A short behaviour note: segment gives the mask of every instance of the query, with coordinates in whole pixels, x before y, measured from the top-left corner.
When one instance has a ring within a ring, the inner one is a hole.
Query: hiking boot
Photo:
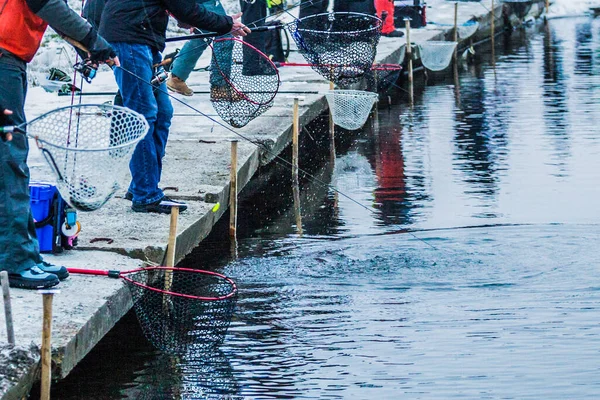
[[[129,191],[127,191],[124,197],[124,199],[131,201],[133,200],[133,194]]]
[[[170,214],[173,206],[178,206],[181,213],[187,209],[187,204],[183,202],[175,201],[165,196],[160,200],[156,202],[144,205],[139,205],[133,204],[131,209],[135,212],[156,213],[166,214]]]
[[[60,266],[54,265],[45,261],[39,262],[36,266],[44,272],[56,275],[61,281],[65,279],[69,276],[69,272],[68,271],[64,266]]]
[[[166,84],[167,88],[172,91],[186,96],[191,96],[194,94],[193,90],[188,87],[185,81],[181,79],[176,76],[171,74],[168,80],[167,78]]]
[[[222,101],[235,102],[243,100],[243,96],[228,86],[211,86],[210,101]]]
[[[27,289],[40,289],[52,287],[56,285],[60,282],[57,276],[53,274],[45,272],[36,266],[33,267],[20,273],[9,273],[9,284],[11,287]]]

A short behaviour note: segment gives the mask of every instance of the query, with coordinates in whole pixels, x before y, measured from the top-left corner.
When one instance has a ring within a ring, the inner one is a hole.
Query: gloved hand
[[[81,42],[88,50],[90,54],[90,59],[94,64],[103,63],[116,58],[116,53],[109,44],[102,37],[97,34],[96,30],[92,28],[88,34]]]

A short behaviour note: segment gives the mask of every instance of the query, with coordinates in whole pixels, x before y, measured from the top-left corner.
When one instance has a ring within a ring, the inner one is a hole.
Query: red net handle
[[[222,300],[230,298],[236,295],[237,291],[237,286],[232,279],[224,275],[214,272],[202,270],[186,268],[158,267],[149,267],[125,271],[109,270],[99,270],[89,269],[69,268],[67,269],[69,273],[101,276],[107,276],[113,278],[122,278],[135,285],[150,290],[170,295],[194,299],[210,301]],[[141,271],[152,271],[154,270],[161,270],[180,271],[194,273],[198,273],[215,276],[225,280],[232,285],[232,291],[228,295],[217,297],[208,297],[194,296],[177,293],[151,287],[132,280],[125,276],[126,275]]]

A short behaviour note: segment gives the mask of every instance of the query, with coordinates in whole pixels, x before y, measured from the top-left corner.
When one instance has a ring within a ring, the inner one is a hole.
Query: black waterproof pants
[[[371,15],[376,15],[376,10],[374,4],[374,0],[338,0],[333,2],[333,10],[336,12],[352,12],[363,13]],[[327,12],[329,4],[332,0],[301,0],[299,18],[302,18],[311,15],[323,13]]]
[[[260,26],[264,25],[267,14],[267,6],[266,1],[256,1],[251,4],[243,0],[240,0],[241,10],[243,13],[241,21],[251,29]],[[250,75],[261,75],[263,67],[259,56],[253,51],[244,46],[243,63],[243,73]],[[245,42],[253,46],[262,52],[266,51],[266,45],[268,32],[254,32],[244,38]]]
[[[29,181],[30,176],[27,161],[29,148],[27,138],[24,134],[14,133],[12,142],[0,142],[0,270],[5,270],[11,273],[18,273],[28,269],[41,261],[34,223],[30,208]],[[27,86],[26,63],[5,52],[0,51],[0,107],[14,111],[11,116],[0,115],[0,125],[18,125],[25,122],[24,105]]]

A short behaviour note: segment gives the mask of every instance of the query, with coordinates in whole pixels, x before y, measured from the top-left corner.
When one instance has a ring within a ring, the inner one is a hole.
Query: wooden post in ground
[[[454,15],[454,41],[457,42],[458,42],[458,2],[455,2]]]
[[[229,201],[230,209],[230,214],[229,235],[231,239],[236,240],[237,216],[237,196],[238,192],[237,177],[237,156],[238,140],[231,140],[231,157],[230,180],[230,197]]]
[[[492,0],[491,11],[492,9],[491,24],[491,50],[492,62],[492,66],[495,66],[495,2],[496,1]]]
[[[43,295],[43,318],[42,335],[41,358],[41,375],[40,400],[50,400],[51,378],[51,346],[52,324],[52,306],[54,293],[55,294],[60,292],[57,290],[44,290],[39,292]]]
[[[11,302],[9,284],[8,272],[3,270],[0,274],[0,279],[2,288],[4,305],[6,326],[7,336],[7,340],[10,345],[14,346],[15,344],[14,327],[13,322]]]
[[[335,162],[336,153],[335,142],[335,125],[333,119],[332,113],[330,107],[329,114],[329,121],[330,143],[330,154],[331,162]],[[329,87],[330,91],[335,89],[334,84],[333,82],[329,82]]]
[[[171,268],[175,267],[176,244],[177,234],[177,228],[179,212],[179,207],[174,205],[171,209],[170,219],[169,234],[166,258],[166,265],[164,266]],[[165,270],[165,283],[164,287],[166,291],[170,291],[172,286],[173,280],[173,270]],[[166,306],[167,295],[165,295],[163,300]]]
[[[303,234],[302,225],[302,221],[300,209],[299,179],[298,173],[299,167],[299,99],[294,97],[293,112],[292,148],[292,179],[293,189],[294,209],[295,213],[297,230],[299,235]]]
[[[549,11],[550,4],[550,0],[546,0],[545,7],[546,16],[548,15]]]
[[[406,56],[408,59],[408,70],[409,92],[409,102],[412,107],[414,99],[413,74],[412,50],[411,44],[410,37],[410,18],[405,19],[406,33]]]

